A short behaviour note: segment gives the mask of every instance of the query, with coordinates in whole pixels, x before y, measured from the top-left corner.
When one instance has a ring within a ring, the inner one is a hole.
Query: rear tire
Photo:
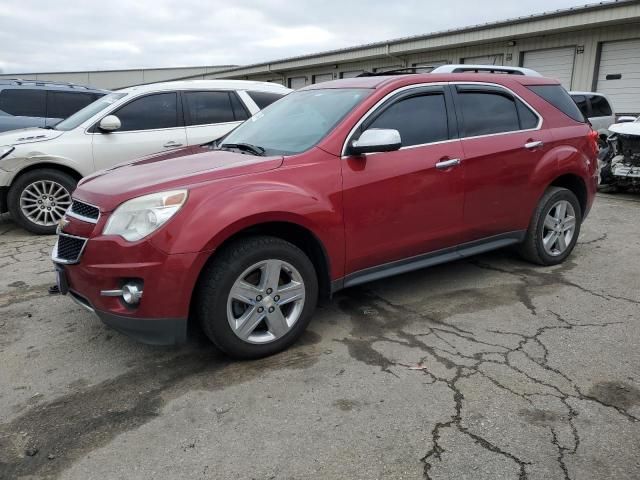
[[[544,194],[534,212],[524,241],[519,247],[519,253],[526,260],[539,265],[548,266],[560,264],[570,255],[574,248],[578,238],[582,221],[582,213],[580,205],[575,194],[566,188],[556,187],[550,187]]]
[[[52,169],[36,169],[19,176],[13,183],[9,190],[7,198],[8,209],[14,221],[22,227],[33,233],[41,235],[55,234],[59,219],[63,217],[67,209],[71,204],[71,195],[77,184],[76,180],[68,174]]]
[[[318,296],[318,280],[314,266],[304,252],[294,245],[280,238],[265,236],[256,236],[238,240],[223,248],[204,270],[196,294],[194,313],[208,338],[223,352],[235,358],[252,359],[268,356],[284,350],[296,341],[305,330],[315,309]]]

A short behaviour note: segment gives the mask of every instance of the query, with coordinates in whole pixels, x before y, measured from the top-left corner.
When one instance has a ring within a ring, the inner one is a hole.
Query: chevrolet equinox
[[[147,343],[168,344],[186,339],[188,321],[197,322],[212,342],[232,357],[257,358],[283,350],[300,337],[310,321],[318,300],[346,287],[512,245],[517,247],[526,260],[546,266],[562,263],[575,247],[582,223],[593,203],[597,181],[597,138],[566,91],[555,80],[519,74],[433,73],[346,79],[309,86],[279,100],[212,145],[188,147],[96,173],[80,182],[61,227],[52,255],[60,289],[115,329]]]

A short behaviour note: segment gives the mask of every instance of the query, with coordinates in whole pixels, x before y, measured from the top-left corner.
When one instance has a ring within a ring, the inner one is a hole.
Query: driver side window
[[[120,120],[122,125],[118,132],[129,131],[134,131],[171,128],[178,127],[177,93],[173,92],[148,95],[134,100],[122,107],[114,113]]]
[[[399,132],[402,140],[402,147],[425,144],[446,140],[449,138],[446,106],[444,94],[440,93],[430,93],[406,97],[394,103],[377,116],[364,130],[373,129],[394,129]]]

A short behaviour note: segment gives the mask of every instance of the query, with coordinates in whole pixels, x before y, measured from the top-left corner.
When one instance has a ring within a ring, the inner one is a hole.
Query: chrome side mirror
[[[121,121],[117,116],[113,115],[108,115],[102,119],[98,125],[99,129],[105,132],[112,132],[121,129]]]
[[[351,155],[359,155],[367,153],[388,152],[397,150],[401,148],[402,144],[400,133],[394,129],[379,129],[374,128],[366,130],[357,140],[352,141],[347,153]]]

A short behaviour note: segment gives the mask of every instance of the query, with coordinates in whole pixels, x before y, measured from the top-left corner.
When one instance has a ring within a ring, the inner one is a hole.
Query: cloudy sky
[[[585,4],[585,0],[449,0],[444,2],[431,0],[210,0],[111,0],[107,2],[52,0],[3,0],[0,9],[0,69],[5,73],[110,69],[144,67],[189,66],[224,64],[247,64],[406,36],[465,26]]]

